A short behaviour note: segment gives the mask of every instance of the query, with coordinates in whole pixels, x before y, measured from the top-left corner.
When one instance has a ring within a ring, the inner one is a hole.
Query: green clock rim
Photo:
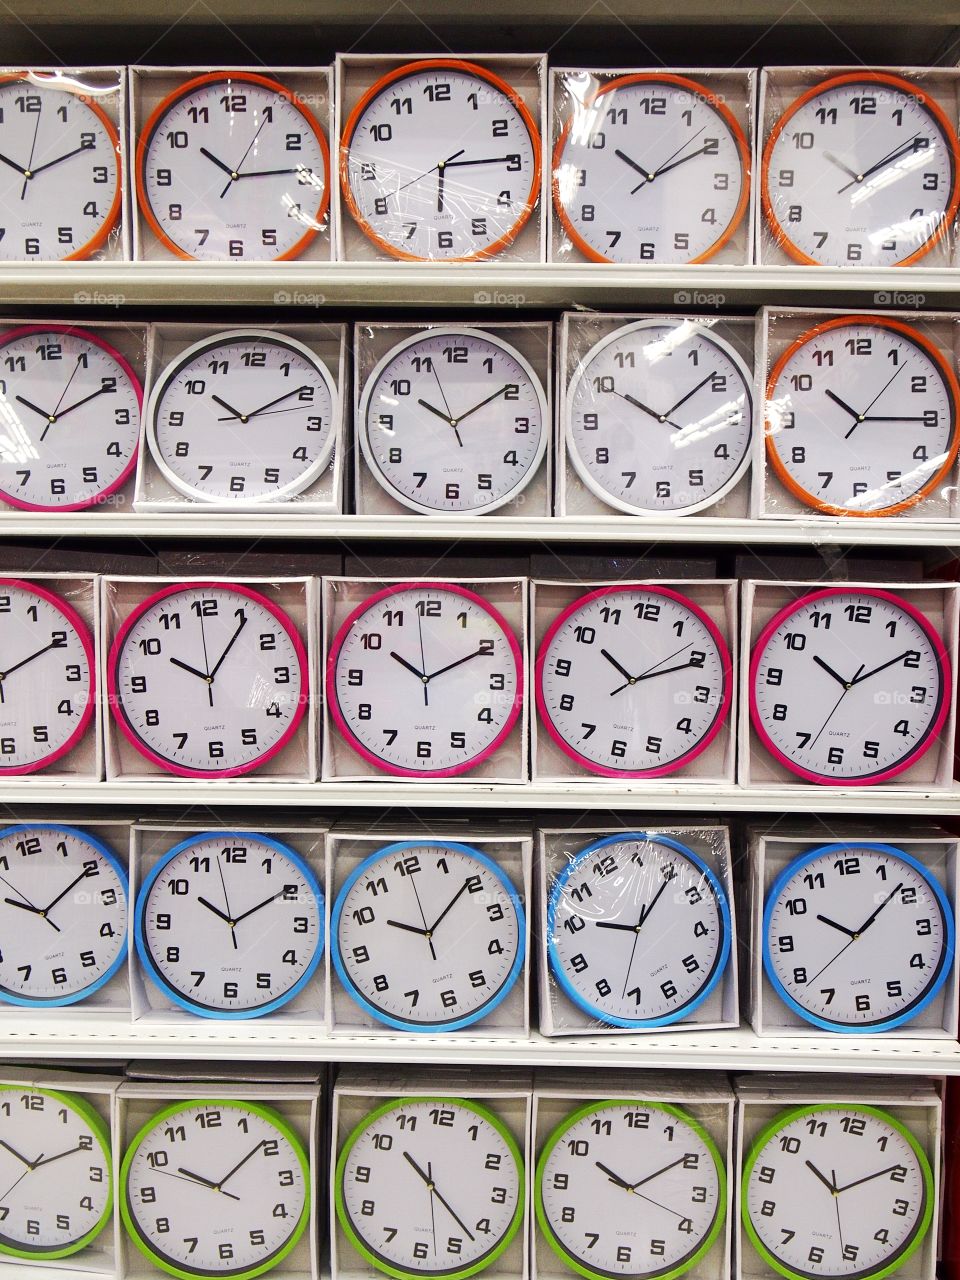
[[[287,1257],[299,1241],[307,1226],[310,1214],[311,1184],[309,1159],[301,1141],[288,1122],[272,1107],[242,1099],[184,1098],[158,1111],[141,1127],[127,1147],[120,1169],[120,1213],[129,1239],[152,1264],[182,1280],[197,1280],[198,1276],[208,1277],[222,1274],[230,1280],[250,1280],[270,1270]],[[273,1125],[290,1143],[298,1159],[304,1179],[306,1194],[301,1214],[289,1238],[269,1260],[249,1270],[238,1272],[187,1271],[167,1261],[152,1250],[140,1233],[128,1203],[127,1179],[133,1158],[143,1139],[166,1118],[191,1107],[217,1107],[253,1112]]]
[[[343,1172],[348,1156],[359,1137],[372,1123],[387,1113],[414,1103],[431,1102],[456,1105],[479,1115],[489,1122],[503,1138],[515,1160],[519,1175],[519,1191],[516,1209],[510,1224],[498,1244],[478,1262],[469,1267],[456,1272],[443,1273],[437,1280],[463,1280],[484,1270],[503,1254],[515,1237],[523,1219],[526,1201],[525,1163],[518,1143],[501,1118],[486,1106],[474,1100],[460,1097],[430,1095],[408,1096],[390,1099],[366,1114],[354,1127],[345,1141],[337,1160],[334,1184],[334,1193],[336,1216],[350,1243],[363,1258],[378,1270],[398,1280],[422,1280],[423,1272],[406,1271],[386,1263],[372,1252],[355,1231],[343,1200],[342,1186]]]
[[[714,1245],[723,1227],[727,1213],[727,1177],[722,1158],[714,1140],[701,1123],[687,1111],[673,1104],[627,1098],[588,1103],[565,1116],[549,1135],[537,1162],[534,1185],[536,1219],[547,1242],[564,1264],[588,1280],[612,1280],[609,1273],[588,1268],[566,1250],[557,1238],[548,1222],[542,1201],[542,1180],[547,1160],[557,1144],[570,1127],[584,1117],[597,1111],[628,1106],[637,1106],[666,1113],[686,1123],[702,1140],[713,1158],[719,1181],[718,1208],[713,1222],[701,1245],[680,1266],[664,1271],[631,1273],[639,1276],[654,1277],[658,1280],[669,1280],[682,1275],[698,1264]]]
[[[926,1237],[932,1221],[934,1193],[933,1175],[929,1159],[919,1142],[905,1125],[883,1108],[857,1103],[832,1102],[794,1107],[780,1113],[760,1131],[750,1148],[741,1177],[741,1221],[753,1248],[770,1267],[786,1280],[810,1280],[809,1274],[792,1270],[776,1258],[761,1241],[749,1216],[746,1199],[748,1181],[762,1148],[774,1133],[797,1118],[806,1115],[828,1111],[850,1111],[877,1117],[898,1131],[907,1141],[916,1154],[923,1176],[925,1197],[923,1214],[910,1240],[894,1260],[877,1270],[854,1273],[850,1280],[879,1280],[894,1273],[920,1248]]]
[[[109,1125],[86,1097],[57,1090],[33,1087],[28,1083],[23,1085],[7,1084],[0,1085],[0,1092],[28,1092],[45,1096],[60,1102],[83,1117],[89,1125],[99,1143],[104,1156],[108,1183],[108,1195],[104,1210],[94,1227],[81,1238],[65,1247],[51,1251],[33,1250],[27,1251],[0,1243],[0,1254],[28,1260],[56,1260],[73,1254],[88,1246],[104,1229],[112,1216],[114,1196],[114,1188]]]

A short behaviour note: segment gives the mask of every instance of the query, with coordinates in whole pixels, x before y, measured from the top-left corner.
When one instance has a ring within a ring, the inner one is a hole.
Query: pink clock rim
[[[82,326],[60,323],[40,324],[19,325],[0,337],[0,351],[15,339],[37,333],[50,332],[78,334],[109,354],[121,367],[131,382],[137,399],[139,413],[142,419],[144,393],[142,384],[139,377],[128,360],[112,345],[93,331]],[[117,479],[90,501],[53,506],[24,502],[0,487],[0,501],[21,510],[45,512],[55,514],[61,512],[73,512],[103,505],[104,501],[125,485],[136,467],[139,452],[140,432],[138,428],[137,438],[130,459]]]
[[[59,610],[71,624],[80,640],[86,656],[90,678],[89,694],[86,706],[73,733],[59,748],[32,764],[25,766],[0,767],[0,775],[7,776],[28,774],[47,768],[76,747],[86,731],[94,714],[97,701],[97,677],[94,641],[86,623],[74,606],[52,591],[29,579],[2,577],[0,581],[0,586],[13,586],[40,596]]]
[[[111,645],[107,665],[107,686],[109,707],[114,720],[126,739],[141,755],[167,772],[183,777],[206,779],[218,779],[236,777],[256,770],[269,761],[285,747],[299,726],[308,706],[310,695],[310,680],[306,648],[293,622],[283,610],[254,588],[227,580],[185,580],[152,593],[132,610],[123,621]],[[259,604],[270,612],[288,634],[300,663],[302,685],[298,705],[288,726],[276,743],[251,763],[223,770],[199,770],[177,765],[156,753],[142,742],[122,714],[122,702],[117,689],[116,667],[127,636],[139,618],[157,603],[178,593],[205,588],[215,588],[234,591]]]
[[[336,633],[325,666],[325,697],[332,717],[345,743],[363,759],[380,771],[396,776],[417,779],[428,779],[453,777],[476,769],[498,750],[514,727],[523,707],[524,687],[523,655],[519,640],[498,609],[483,597],[469,588],[445,581],[411,580],[383,588],[364,600],[351,611]],[[511,711],[497,736],[484,750],[464,764],[441,770],[412,770],[386,763],[362,744],[350,728],[339,705],[336,686],[336,664],[350,627],[381,600],[389,598],[401,592],[416,589],[425,589],[447,591],[468,599],[479,605],[497,624],[507,639],[515,665],[517,685]]]
[[[539,647],[535,665],[535,696],[538,715],[552,740],[567,756],[597,775],[614,778],[657,778],[676,772],[694,760],[711,744],[727,721],[731,706],[733,686],[733,664],[730,649],[718,626],[699,605],[679,591],[658,584],[624,583],[595,589],[571,602],[551,623]],[[709,730],[696,745],[669,764],[649,770],[616,770],[596,763],[583,756],[566,742],[550,717],[542,690],[543,669],[546,663],[550,644],[562,625],[575,613],[598,598],[624,591],[661,595],[680,603],[691,610],[705,626],[718,648],[723,666],[724,693],[721,705]]]
[[[949,654],[941,638],[921,611],[897,593],[878,588],[852,586],[846,587],[833,587],[805,593],[779,609],[763,628],[751,650],[748,693],[751,724],[762,744],[776,760],[796,776],[821,786],[875,786],[903,772],[921,759],[935,744],[949,712],[952,690],[952,681]],[[813,601],[853,593],[869,595],[895,604],[914,619],[930,640],[937,658],[943,684],[943,695],[939,711],[923,741],[897,764],[877,774],[857,779],[838,779],[803,768],[790,760],[773,743],[762,724],[755,696],[756,675],[768,639],[785,618]]]

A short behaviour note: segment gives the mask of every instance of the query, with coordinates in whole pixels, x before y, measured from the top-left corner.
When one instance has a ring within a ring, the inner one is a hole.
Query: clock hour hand
[[[603,657],[615,667],[628,683],[634,683],[634,678],[628,670],[605,648],[601,648],[600,652]]]
[[[594,920],[595,927],[601,928],[635,933],[638,926],[606,921]]]
[[[615,149],[614,154],[626,164],[644,177],[647,183],[652,182],[656,175],[653,171],[638,163],[623,151],[619,149]]]
[[[18,394],[13,398],[40,416],[47,420],[48,424],[54,420],[54,415],[50,415],[44,410],[40,408],[30,401]]]
[[[818,655],[813,655],[813,661],[824,670],[846,690],[851,687],[852,682],[848,682],[831,667]]]
[[[856,938],[858,934],[844,926],[821,914],[817,914],[816,919],[845,934],[852,939]]]
[[[603,1172],[611,1182],[629,1192],[633,1191],[633,1186],[620,1176],[615,1173],[600,1161],[595,1161],[595,1166]]]
[[[826,389],[824,394],[838,405],[853,418],[858,422],[863,421],[863,416],[851,407],[830,389]]]
[[[803,1162],[823,1185],[829,1190],[832,1196],[838,1190],[835,1186],[832,1181],[827,1179],[815,1165],[808,1159]]]
[[[408,670],[415,675],[421,680],[425,682],[428,680],[428,677],[400,655],[394,651],[390,651],[390,656]]]
[[[440,418],[448,425],[453,426],[455,420],[445,412],[437,408],[419,397],[417,403],[422,407]]]
[[[220,406],[228,411],[230,418],[246,423],[250,415],[243,414],[219,396],[215,394],[211,394],[211,399]],[[230,419],[218,419],[218,421],[224,421]]]
[[[706,154],[711,150],[711,144],[708,143],[703,146],[672,162],[663,166],[657,171],[656,176],[660,177],[676,168],[701,155]]]
[[[175,657],[170,657],[169,660],[172,664],[190,673],[207,682],[209,682],[210,677],[205,673]]]
[[[231,180],[235,179],[237,175],[223,162],[205,147],[201,146],[199,149],[199,153],[209,160],[224,172],[230,176]]]
[[[208,1188],[229,1198],[239,1201],[240,1198],[232,1193],[223,1191],[220,1185],[198,1174],[192,1172],[182,1167],[178,1167],[178,1172],[184,1179],[195,1182]],[[164,1169],[159,1171],[166,1172]]]
[[[430,932],[428,929],[415,926],[402,922],[390,919],[385,922],[389,926],[414,933],[420,936],[427,937]]]
[[[683,429],[679,424],[669,419],[668,415],[658,413],[647,405],[628,393],[614,392],[620,397],[660,423],[668,425],[677,430]]]
[[[4,1140],[0,1139],[0,1146],[7,1150],[11,1154],[22,1163],[32,1170],[42,1159],[42,1155],[35,1161],[30,1161],[8,1143]]]
[[[226,914],[204,897],[199,895],[197,901],[225,922],[232,926],[236,923]]]
[[[28,170],[24,168],[0,152],[0,161],[16,171],[24,177],[29,177]]]

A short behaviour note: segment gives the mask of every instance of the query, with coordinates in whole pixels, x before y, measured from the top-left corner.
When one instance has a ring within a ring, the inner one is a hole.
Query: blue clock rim
[[[323,891],[316,876],[305,859],[288,845],[265,834],[249,830],[201,831],[179,842],[163,854],[144,880],[138,892],[134,916],[134,938],[137,955],[144,972],[159,990],[179,1007],[190,1014],[215,1020],[230,1021],[248,1020],[266,1015],[283,1007],[301,991],[316,972],[325,948],[325,933],[324,926],[325,900]],[[209,839],[237,839],[254,840],[271,847],[295,864],[314,893],[318,902],[319,936],[314,954],[298,981],[287,991],[267,1004],[250,1010],[222,1011],[201,1007],[191,1002],[169,985],[152,961],[143,931],[143,918],[150,891],[157,878],[170,861],[185,850]]]
[[[762,925],[762,954],[764,971],[774,990],[786,1006],[812,1025],[835,1034],[870,1035],[893,1030],[915,1019],[936,998],[951,972],[955,956],[955,933],[954,912],[942,887],[922,863],[904,850],[888,843],[869,840],[855,841],[849,840],[819,845],[797,856],[778,875],[765,900]],[[784,887],[804,865],[825,854],[863,848],[883,852],[912,867],[932,889],[939,903],[945,924],[944,954],[939,974],[925,996],[909,1009],[893,1018],[863,1026],[848,1026],[824,1019],[803,1008],[786,990],[775,973],[769,943],[769,921],[775,904]]]
[[[336,974],[347,995],[361,1008],[379,1022],[396,1030],[426,1034],[444,1034],[466,1028],[487,1017],[498,1007],[514,987],[522,968],[526,952],[526,919],[521,896],[504,870],[491,858],[473,846],[462,842],[435,838],[425,834],[422,839],[409,839],[393,842],[379,848],[363,859],[350,874],[338,893],[332,910],[330,931],[333,942],[330,952]],[[497,995],[476,1012],[455,1021],[439,1023],[424,1023],[398,1019],[379,1010],[355,987],[340,956],[339,927],[345,901],[356,882],[375,863],[399,851],[425,846],[454,850],[467,855],[483,864],[500,882],[509,895],[517,918],[518,940],[517,954],[509,972]]]
[[[128,918],[130,913],[129,881],[127,872],[114,852],[101,840],[85,829],[74,825],[39,821],[31,823],[17,823],[0,828],[0,838],[13,833],[35,831],[39,829],[59,832],[75,836],[92,845],[103,858],[111,865],[122,884],[127,903]],[[52,999],[38,999],[15,996],[0,988],[0,1002],[21,1007],[40,1008],[64,1007],[86,1000],[111,980],[126,960],[128,952],[128,940],[126,932],[118,955],[107,971],[91,984],[80,991],[69,996]]]
[[[627,831],[606,836],[583,847],[558,875],[549,894],[546,925],[547,956],[550,970],[566,996],[581,1010],[606,1025],[627,1028],[653,1028],[674,1024],[685,1019],[708,999],[725,974],[731,951],[732,918],[726,892],[718,877],[698,854],[678,840],[655,831]],[[609,1015],[583,997],[570,982],[557,957],[554,937],[557,906],[567,883],[584,861],[608,845],[630,841],[655,842],[671,848],[685,857],[701,870],[713,890],[720,911],[723,927],[723,943],[711,976],[698,995],[678,1009],[661,1017],[652,1019],[625,1019]]]

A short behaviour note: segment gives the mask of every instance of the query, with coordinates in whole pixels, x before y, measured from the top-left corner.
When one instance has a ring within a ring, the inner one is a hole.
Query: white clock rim
[[[838,1034],[877,1034],[893,1030],[914,1020],[931,1004],[945,984],[954,964],[956,934],[953,911],[942,887],[930,871],[917,859],[893,845],[869,840],[855,841],[830,842],[808,850],[790,861],[779,874],[768,892],[763,910],[761,935],[764,972],[780,999],[794,1012],[819,1029]],[[943,923],[943,945],[937,974],[919,999],[895,1016],[868,1023],[848,1023],[827,1019],[807,1009],[785,988],[774,967],[770,947],[770,918],[788,884],[795,879],[803,867],[826,855],[865,851],[885,854],[890,860],[907,864],[931,889],[940,909]]]
[[[363,457],[374,479],[394,499],[418,514],[439,518],[450,515],[480,518],[506,505],[526,489],[536,477],[542,463],[551,431],[551,419],[546,392],[540,378],[528,360],[510,343],[487,330],[466,326],[427,326],[393,346],[377,363],[365,382],[358,401],[356,429]],[[473,506],[468,510],[449,511],[417,502],[394,485],[378,465],[369,436],[369,409],[375,386],[385,372],[406,350],[429,338],[456,337],[462,336],[486,341],[514,359],[526,375],[535,392],[541,416],[541,426],[536,454],[519,483],[495,501],[480,508]]]
[[[332,376],[324,361],[303,342],[280,332],[257,328],[241,328],[212,334],[193,343],[170,361],[153,384],[148,397],[145,414],[145,432],[150,456],[169,484],[179,493],[210,506],[225,506],[230,510],[242,510],[245,506],[261,508],[277,504],[304,491],[328,466],[335,450],[341,412],[340,397]],[[156,418],[170,384],[187,366],[201,355],[235,342],[287,347],[306,359],[325,385],[331,400],[331,421],[323,447],[313,462],[290,483],[260,497],[231,501],[223,495],[214,496],[190,484],[172,468],[164,457],[157,438]]]
[[[755,431],[754,417],[757,400],[756,375],[748,369],[744,359],[727,340],[712,332],[710,317],[665,314],[659,317],[632,321],[614,330],[595,343],[580,359],[568,385],[564,401],[562,429],[564,433],[567,453],[580,479],[604,505],[637,517],[682,518],[709,509],[730,493],[743,477],[751,464]],[[689,320],[696,325],[698,335],[721,349],[731,360],[741,375],[748,402],[744,410],[748,431],[743,454],[733,474],[710,496],[683,508],[664,510],[632,505],[610,493],[595,479],[580,455],[574,437],[572,419],[574,398],[581,382],[588,374],[591,363],[605,348],[625,335],[651,328],[666,328]]]
[[[148,978],[174,1003],[190,1014],[215,1020],[244,1020],[263,1016],[283,1007],[304,989],[317,970],[325,949],[325,897],[315,874],[304,857],[287,845],[268,835],[247,830],[215,830],[195,834],[186,838],[165,852],[146,876],[138,890],[134,916],[134,940],[137,955]],[[269,846],[293,864],[314,895],[318,920],[318,935],[314,953],[297,982],[281,995],[260,1006],[247,1007],[241,1010],[222,1010],[192,1001],[169,983],[153,959],[145,933],[144,918],[154,884],[166,868],[184,852],[201,844],[219,840],[241,841]]]

